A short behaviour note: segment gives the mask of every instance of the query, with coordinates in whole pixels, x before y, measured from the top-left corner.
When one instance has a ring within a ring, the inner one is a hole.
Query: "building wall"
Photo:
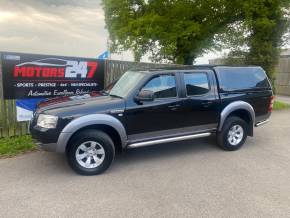
[[[289,95],[290,97],[290,56],[282,56],[280,59],[279,63],[276,70],[277,70],[275,85],[276,89],[276,93],[280,95]]]

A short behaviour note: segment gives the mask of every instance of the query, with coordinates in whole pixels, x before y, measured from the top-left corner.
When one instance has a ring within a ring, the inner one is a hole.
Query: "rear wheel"
[[[113,142],[109,136],[105,133],[101,131],[97,130],[84,130],[73,137],[69,146],[67,153],[68,162],[72,169],[76,172],[82,175],[95,175],[100,174],[109,168],[113,160],[115,155],[115,151]]]
[[[238,117],[232,116],[234,117],[229,117],[225,122],[221,132],[217,133],[217,142],[219,146],[223,149],[228,151],[232,151],[237,150],[242,147],[245,142],[247,137],[247,133],[248,125],[244,120]]]

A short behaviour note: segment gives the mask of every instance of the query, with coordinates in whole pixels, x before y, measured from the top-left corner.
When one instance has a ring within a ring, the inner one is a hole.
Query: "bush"
[[[279,110],[286,109],[290,108],[290,104],[284,103],[285,102],[275,101],[274,103],[273,110]]]

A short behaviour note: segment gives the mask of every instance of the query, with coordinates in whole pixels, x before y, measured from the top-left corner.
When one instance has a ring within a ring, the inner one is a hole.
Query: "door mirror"
[[[135,98],[134,97],[135,101],[139,102],[148,101],[153,101],[154,99],[154,92],[150,90],[141,90],[138,94]]]

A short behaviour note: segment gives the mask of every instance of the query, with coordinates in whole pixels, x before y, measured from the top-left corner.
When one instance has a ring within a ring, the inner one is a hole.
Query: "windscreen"
[[[270,85],[265,72],[262,68],[258,67],[216,67],[215,69],[217,73],[219,81],[220,88],[224,91],[238,90],[251,89],[269,89]]]
[[[144,73],[140,72],[127,71],[121,78],[120,78],[112,88],[108,94],[118,96],[124,98],[138,83],[144,76]]]

